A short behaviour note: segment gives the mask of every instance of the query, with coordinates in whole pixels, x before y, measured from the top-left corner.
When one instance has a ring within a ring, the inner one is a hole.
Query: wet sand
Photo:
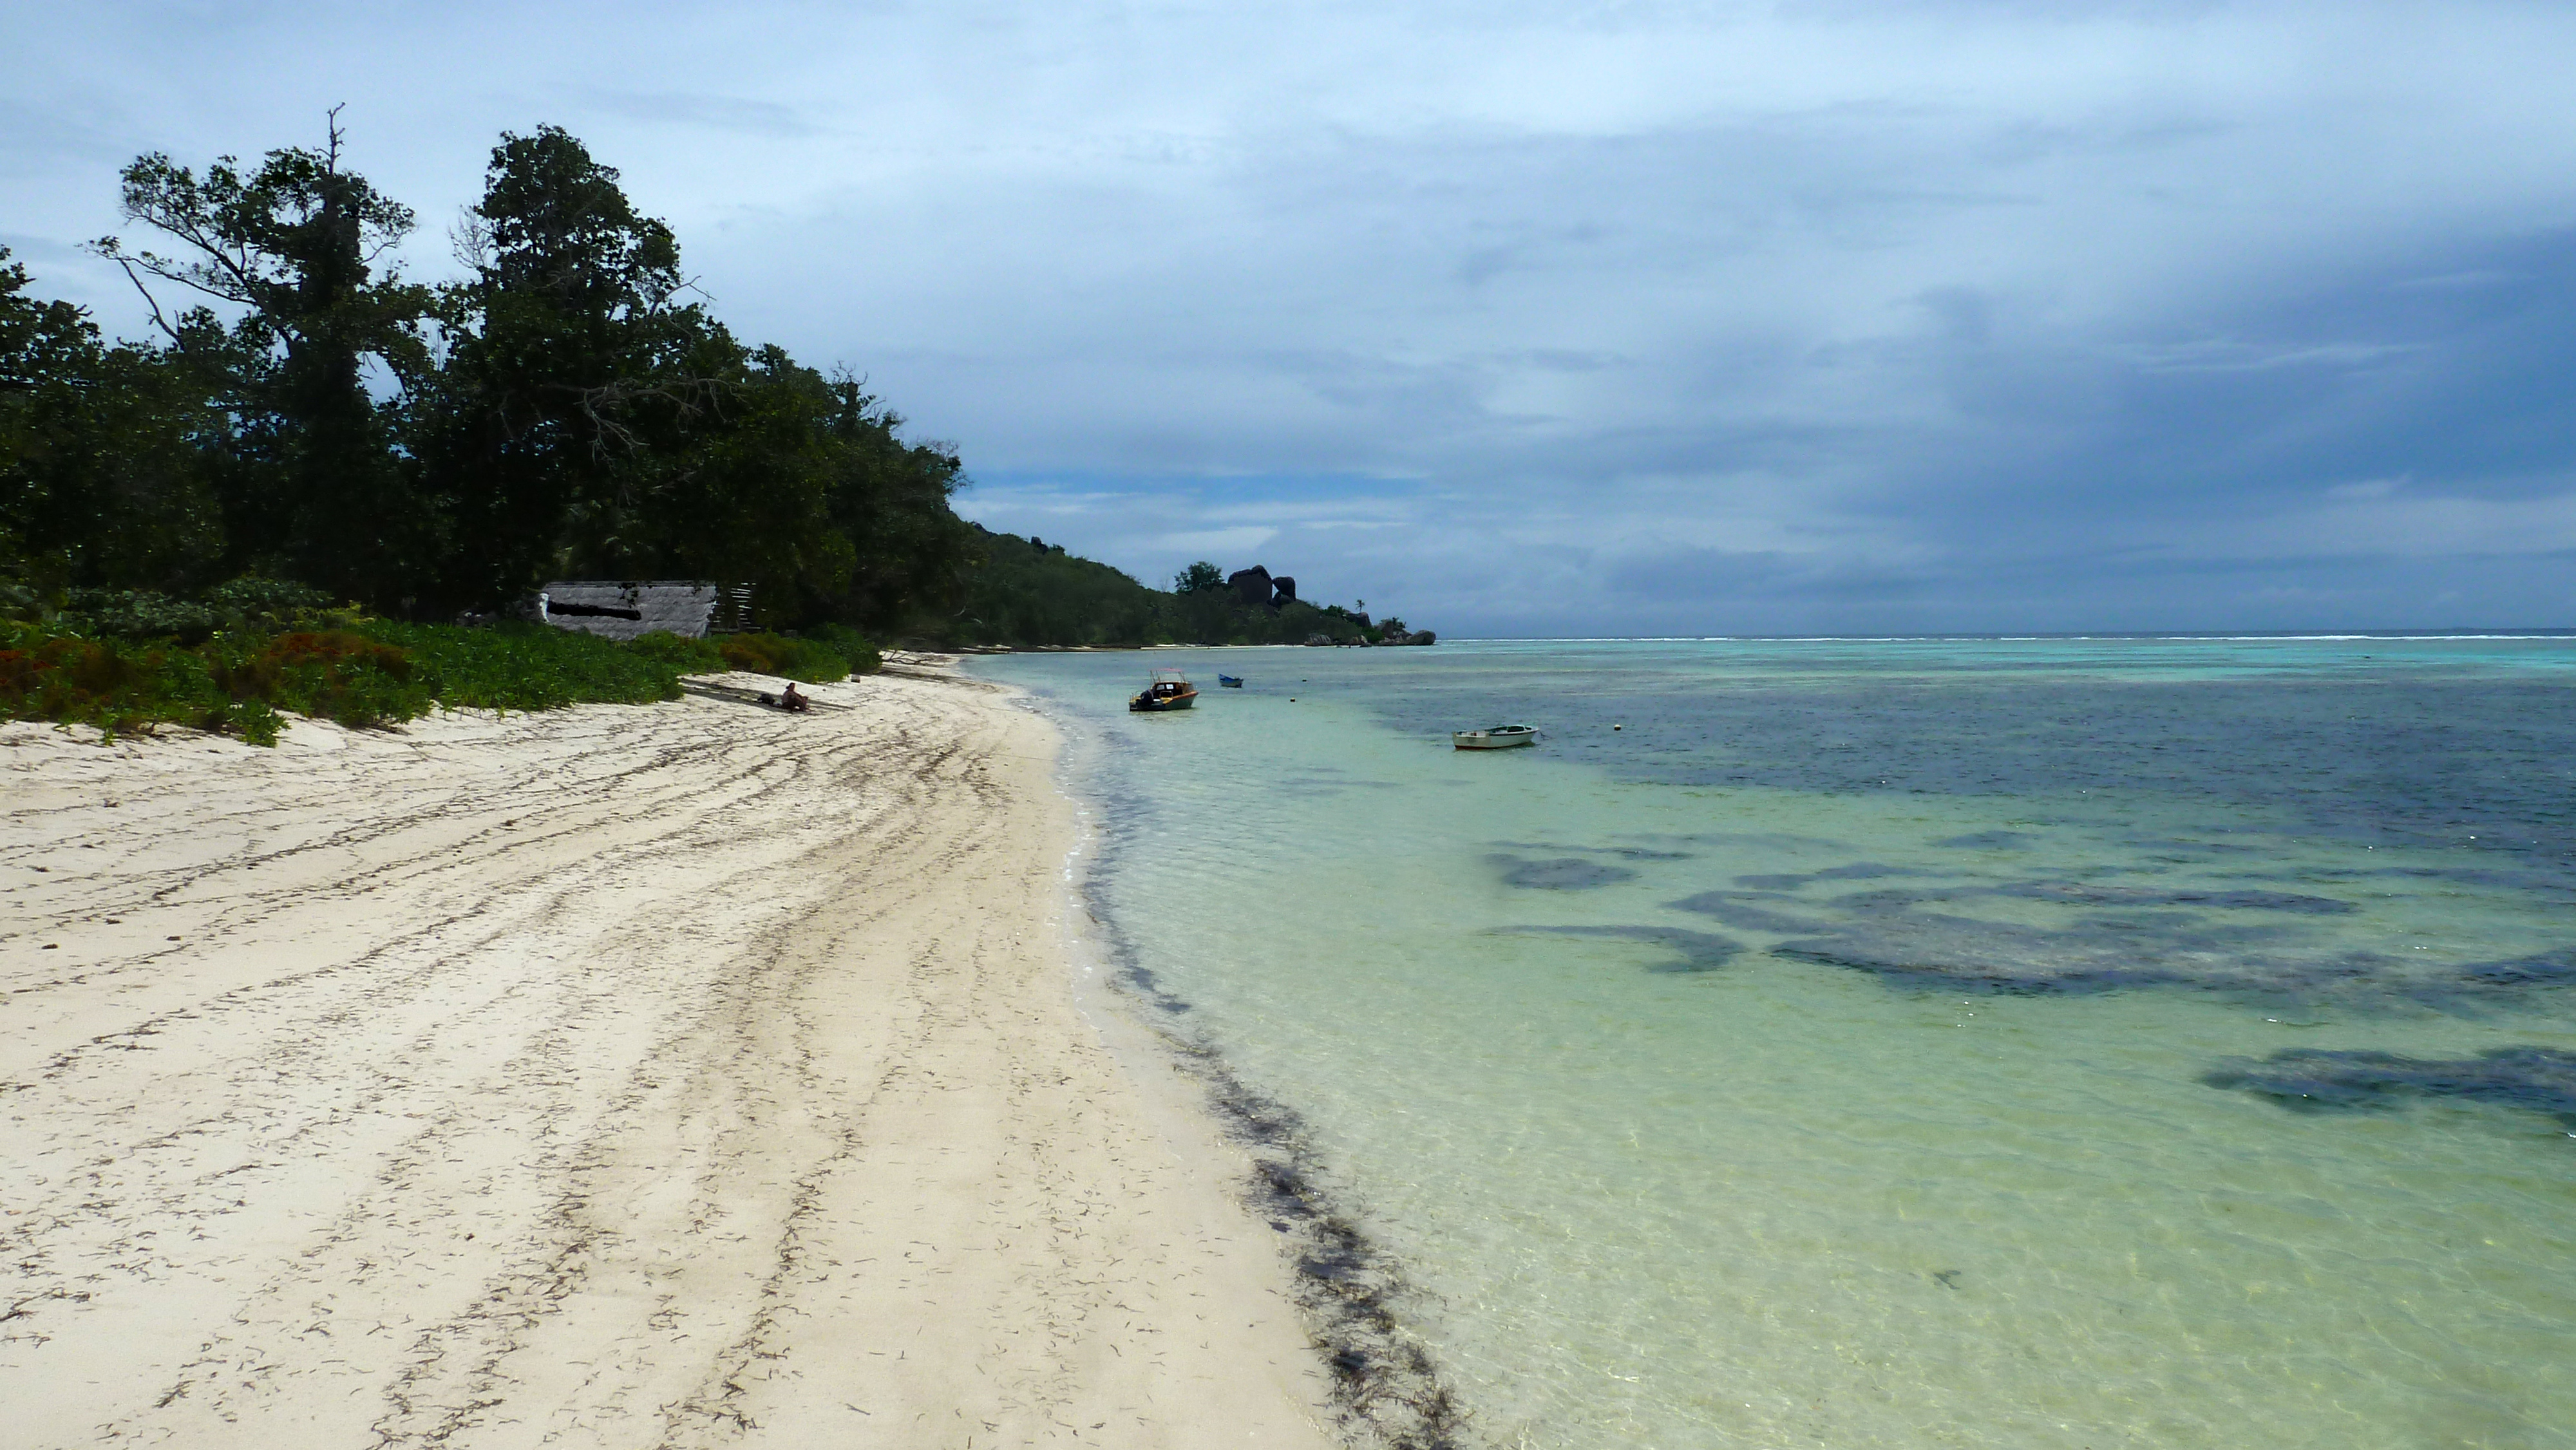
[[[275,751],[185,734],[104,749],[35,725],[0,727],[0,1393],[7,1444],[398,1445],[1326,1446],[1327,1385],[1294,1310],[1280,1248],[1234,1197],[1245,1161],[1139,1057],[1113,1058],[1072,994],[1064,873],[1074,816],[1052,786],[1053,729],[993,687],[959,679],[883,676],[813,691],[828,708],[797,718],[725,700],[422,720],[395,734],[299,723]]]

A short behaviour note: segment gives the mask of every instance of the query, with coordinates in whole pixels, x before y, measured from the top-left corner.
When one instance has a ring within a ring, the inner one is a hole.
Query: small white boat
[[[1539,736],[1535,727],[1513,724],[1500,724],[1476,730],[1452,732],[1453,746],[1459,750],[1495,750],[1533,745]]]

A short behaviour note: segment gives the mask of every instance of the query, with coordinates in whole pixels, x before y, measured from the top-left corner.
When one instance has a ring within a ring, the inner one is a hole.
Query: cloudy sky
[[[2576,6],[1935,0],[1768,3],[975,4],[13,4],[0,22],[0,243],[114,330],[140,331],[136,305],[76,243],[115,229],[114,170],[146,149],[191,162],[314,141],[340,101],[356,166],[422,215],[413,275],[449,275],[447,234],[500,130],[566,125],[679,230],[690,270],[738,332],[865,373],[919,434],[956,441],[975,480],[960,509],[1161,580],[1195,557],[1298,575],[1304,591],[1463,635],[2576,625]]]

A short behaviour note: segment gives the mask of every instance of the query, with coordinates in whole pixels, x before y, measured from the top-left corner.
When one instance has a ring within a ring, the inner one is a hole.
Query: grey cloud
[[[1710,548],[1680,548],[1611,556],[1602,561],[1603,581],[1611,591],[1671,604],[1706,601],[1755,602],[1784,597],[1826,597],[1845,604],[1864,599],[1900,599],[1924,594],[1928,582],[1910,568],[1858,567],[1846,561],[1797,556],[1775,551],[1734,551]]]
[[[798,137],[816,135],[823,129],[805,118],[795,108],[777,103],[714,95],[679,92],[647,93],[604,91],[585,94],[586,103],[598,110],[639,120],[697,126],[769,136]]]

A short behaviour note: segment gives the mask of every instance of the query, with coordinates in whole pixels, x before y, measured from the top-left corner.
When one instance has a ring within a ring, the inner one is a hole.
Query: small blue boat
[[[1220,673],[1217,678],[1221,687],[1234,688],[1241,688],[1244,684],[1243,678],[1231,676]]]

